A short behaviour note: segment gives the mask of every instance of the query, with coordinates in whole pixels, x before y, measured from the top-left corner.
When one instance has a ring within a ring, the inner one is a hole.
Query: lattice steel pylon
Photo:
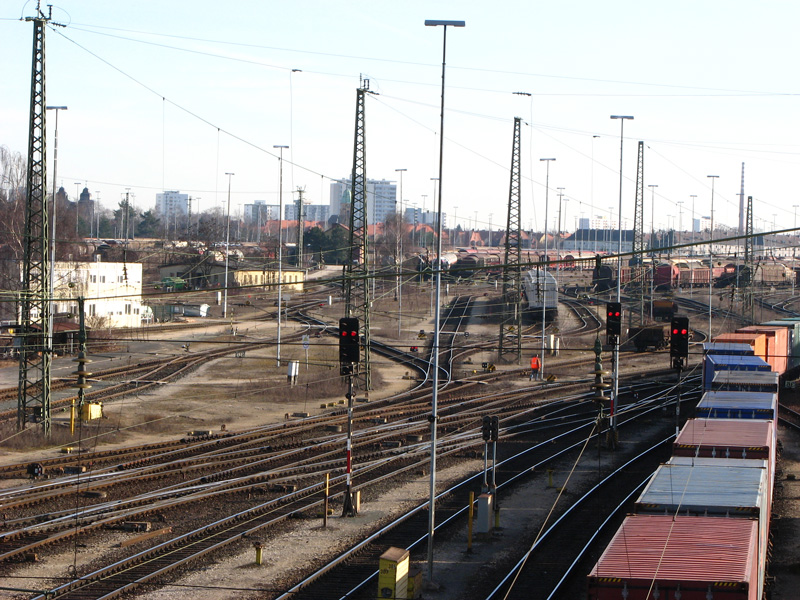
[[[644,142],[639,140],[638,150],[636,192],[634,214],[634,224],[632,254],[630,261],[631,273],[630,281],[633,283],[631,291],[635,293],[639,306],[639,311],[635,314],[638,318],[636,324],[642,326],[644,321],[644,300],[645,288],[643,278],[644,273],[643,260],[645,247],[644,240],[644,218],[643,214],[644,198],[644,178],[643,174],[644,150]]]
[[[753,310],[754,312],[753,286],[755,277],[754,256],[753,206],[753,197],[748,195],[746,204],[745,223],[744,254],[744,265],[741,271],[744,275],[739,282],[740,291],[743,301],[743,315],[749,315],[751,323],[754,319]]]
[[[369,91],[369,79],[364,79],[357,91],[354,150],[351,183],[352,190],[351,199],[349,245],[349,259],[344,271],[345,317],[357,317],[360,321],[361,343],[361,361],[353,380],[354,390],[366,392],[370,391],[370,321],[369,264],[367,218],[367,188],[366,165],[365,124],[365,99]]]
[[[22,430],[31,418],[40,421],[44,436],[49,436],[51,422],[50,399],[50,366],[52,358],[50,344],[50,322],[51,300],[48,296],[51,273],[49,246],[48,210],[46,192],[46,127],[45,68],[45,27],[51,18],[51,11],[46,17],[37,3],[36,16],[25,18],[33,23],[33,44],[27,168],[25,222],[23,245],[24,249],[19,314],[20,332],[17,429]]]
[[[514,355],[518,364],[521,359],[522,291],[521,254],[521,188],[520,184],[521,174],[520,164],[521,144],[521,119],[515,116],[511,160],[510,181],[503,275],[503,301],[500,325],[498,360],[503,361],[510,355]]]

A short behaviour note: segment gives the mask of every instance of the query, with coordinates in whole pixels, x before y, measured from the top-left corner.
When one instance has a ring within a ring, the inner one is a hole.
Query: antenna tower
[[[367,190],[365,134],[365,99],[369,89],[369,79],[363,79],[357,91],[353,164],[351,179],[352,192],[351,197],[349,245],[350,256],[345,268],[344,288],[345,294],[345,316],[359,318],[362,338],[361,351],[361,361],[353,382],[354,388],[367,393],[370,388],[370,328],[369,317],[370,309],[367,216]]]
[[[522,291],[521,280],[521,197],[520,186],[521,170],[520,165],[521,143],[521,118],[515,116],[510,175],[510,181],[503,275],[503,311],[501,319],[498,360],[503,361],[507,355],[514,355],[518,364],[521,359]]]

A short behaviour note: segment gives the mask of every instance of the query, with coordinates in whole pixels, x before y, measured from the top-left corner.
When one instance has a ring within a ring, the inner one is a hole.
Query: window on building
[[[100,278],[100,283],[105,283],[106,281],[106,277],[105,275],[101,275]]]
[[[88,312],[89,316],[96,316],[96,305],[94,304],[89,304],[88,307]]]
[[[97,276],[93,274],[89,276],[90,280],[90,283],[97,283]]]
[[[125,306],[125,314],[128,315],[132,314],[132,308],[130,303],[126,303]]]

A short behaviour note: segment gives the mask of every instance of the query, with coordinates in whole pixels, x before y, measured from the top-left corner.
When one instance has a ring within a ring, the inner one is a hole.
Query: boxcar
[[[678,592],[682,600],[705,600],[709,598],[729,600],[760,600],[764,565],[760,563],[755,549],[758,543],[758,524],[756,520],[640,514],[627,517],[588,577],[588,600],[652,600],[656,589],[661,597],[672,599]],[[709,552],[709,546],[725,548],[725,552]]]

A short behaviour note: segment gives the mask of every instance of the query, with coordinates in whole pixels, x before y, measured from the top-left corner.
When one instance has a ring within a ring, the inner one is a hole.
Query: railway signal
[[[688,357],[689,351],[689,338],[690,334],[688,317],[676,316],[671,320],[670,343],[670,357],[684,359]]]
[[[492,418],[489,416],[484,416],[482,422],[482,440],[489,442],[492,438]]]
[[[609,302],[607,305],[606,316],[607,314],[606,329],[607,336],[614,336],[618,337],[621,335],[622,315],[622,305],[618,302]]]
[[[339,351],[340,375],[352,375],[356,364],[360,362],[360,351],[359,318],[346,317],[339,320]]]

